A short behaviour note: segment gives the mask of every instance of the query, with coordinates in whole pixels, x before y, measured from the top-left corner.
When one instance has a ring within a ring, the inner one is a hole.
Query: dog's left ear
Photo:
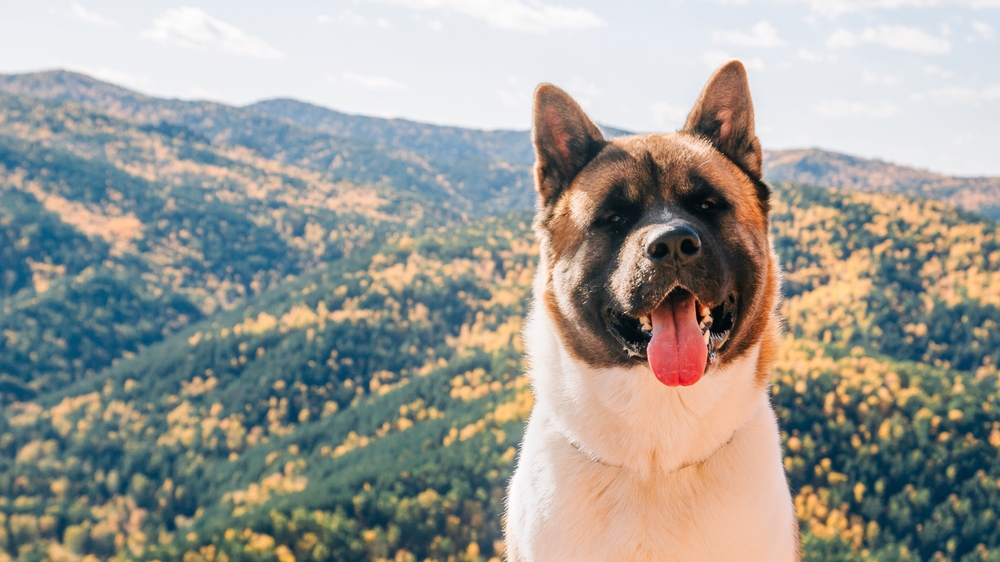
[[[746,71],[742,63],[737,60],[731,60],[718,69],[709,80],[688,118],[683,131],[704,137],[753,179],[760,180],[762,175],[762,151],[754,130],[754,114]]]
[[[606,143],[600,130],[587,116],[582,109],[566,92],[551,84],[542,84],[535,90],[532,137],[537,159],[535,171],[538,192],[543,206],[547,207],[555,202],[582,169],[600,150]]]

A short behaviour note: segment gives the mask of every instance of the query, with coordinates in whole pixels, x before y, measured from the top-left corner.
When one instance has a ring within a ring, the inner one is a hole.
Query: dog
[[[673,134],[649,134],[607,139],[569,95],[551,84],[542,84],[535,91],[532,138],[537,158],[535,169],[538,203],[534,226],[540,254],[524,336],[529,372],[535,400],[509,486],[504,526],[506,558],[513,562],[584,561],[798,561],[798,527],[783,467],[779,431],[769,395],[769,373],[780,348],[780,269],[769,234],[770,189],[762,180],[762,152],[755,133],[753,109],[745,66],[733,59],[712,74],[681,131]]]

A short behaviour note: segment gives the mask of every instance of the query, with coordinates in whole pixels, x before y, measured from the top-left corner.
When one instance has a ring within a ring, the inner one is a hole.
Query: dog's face
[[[535,227],[541,244],[541,299],[569,351],[579,360],[595,367],[648,365],[658,380],[670,386],[694,384],[705,374],[741,356],[761,338],[772,318],[777,277],[768,235],[769,190],[761,181],[761,151],[753,130],[753,113],[745,71],[735,60],[716,71],[691,113],[684,131],[670,135],[645,135],[608,141],[567,94],[548,84],[536,90],[533,136],[537,155],[536,177],[540,198]]]

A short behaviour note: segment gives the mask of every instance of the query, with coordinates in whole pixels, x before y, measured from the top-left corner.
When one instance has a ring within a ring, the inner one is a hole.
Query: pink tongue
[[[651,314],[652,326],[652,338],[647,347],[647,355],[651,369],[658,380],[668,386],[689,386],[697,383],[705,371],[707,358],[707,348],[697,321],[694,295],[685,292],[671,297]]]

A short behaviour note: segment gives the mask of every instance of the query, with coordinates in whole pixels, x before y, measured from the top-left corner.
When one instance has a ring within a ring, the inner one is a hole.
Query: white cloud
[[[684,108],[667,102],[655,102],[649,106],[649,111],[655,124],[662,127],[672,127],[677,128],[682,127],[686,119],[688,111]]]
[[[566,90],[574,95],[594,97],[600,97],[604,93],[595,83],[587,81],[579,76],[572,76]]]
[[[337,22],[342,24],[354,26],[361,26],[367,23],[365,18],[359,14],[356,13],[349,10],[346,10],[337,16]]]
[[[508,106],[521,108],[530,107],[531,101],[531,96],[524,92],[513,93],[506,90],[499,90],[498,93],[503,103]]]
[[[887,85],[888,86],[897,85],[903,82],[903,76],[881,75],[865,67],[862,72],[862,79],[864,83],[869,84]]]
[[[941,68],[935,65],[925,65],[923,68],[924,73],[930,75],[937,76],[944,79],[950,78],[952,76],[952,72]]]
[[[882,118],[890,118],[902,113],[902,109],[897,105],[891,102],[883,101],[871,104],[862,102],[853,102],[843,99],[834,99],[830,100],[820,100],[814,107],[816,113],[823,117],[837,119],[857,117]]]
[[[388,77],[365,75],[349,72],[343,72],[337,77],[328,77],[329,83],[344,85],[350,87],[358,87],[364,89],[378,91],[404,91],[406,86]]]
[[[284,58],[282,53],[259,38],[249,34],[237,27],[213,17],[199,8],[183,6],[175,9],[169,9],[154,20],[152,28],[141,31],[142,37],[167,45],[176,45],[192,49],[205,50],[269,60]]]
[[[752,27],[750,33],[738,31],[714,31],[711,36],[715,42],[740,46],[745,47],[763,47],[768,48],[779,47],[787,45],[787,41],[779,37],[777,30],[770,22],[765,20],[759,22]]]
[[[591,106],[594,98],[598,98],[602,96],[603,92],[595,83],[587,81],[579,76],[572,76],[565,89],[569,93],[575,98],[582,107],[587,107]]]
[[[734,58],[729,53],[719,50],[711,50],[706,52],[700,57],[700,61],[705,64],[708,68],[714,70],[726,62]],[[762,71],[767,70],[767,64],[757,56],[751,59],[740,59],[746,68],[755,71]]]
[[[897,25],[882,25],[877,28],[870,27],[861,32],[856,34],[844,28],[837,29],[828,39],[827,44],[828,48],[850,48],[862,43],[871,43],[880,44],[893,49],[927,55],[951,53],[951,41],[930,35],[920,29]]]
[[[321,14],[316,17],[316,21],[323,25],[334,22],[345,25],[350,25],[356,27],[368,24],[368,20],[360,14],[355,13],[349,10],[345,10],[336,17],[334,17],[329,14]]]
[[[116,26],[119,22],[93,11],[89,11],[77,2],[72,2],[68,11],[62,11],[55,8],[49,8],[48,13],[52,15],[56,15],[75,19],[89,24],[103,26]]]
[[[974,21],[970,24],[976,32],[985,40],[992,40],[994,31],[993,27],[988,24],[984,22],[978,21]]]
[[[394,30],[395,28],[393,24],[384,18],[380,18],[375,21],[375,25],[381,29],[385,30],[390,31]]]
[[[823,62],[824,58],[822,55],[812,52],[804,48],[800,48],[797,52],[798,59],[813,63]]]
[[[337,16],[333,17],[328,14],[320,14],[316,19],[319,24],[327,24],[335,21],[341,24],[353,26],[362,26],[367,24],[367,20],[362,16],[349,10],[345,10]]]
[[[733,58],[730,54],[724,51],[718,50],[712,50],[704,53],[699,59],[709,68],[714,69]]]
[[[585,8],[575,8],[545,4],[538,0],[531,0],[526,4],[519,0],[368,0],[374,2],[402,6],[415,10],[447,10],[484,21],[492,28],[531,33],[546,33],[554,30],[565,29],[586,30],[606,25],[603,19]]]
[[[843,28],[839,28],[833,32],[827,41],[827,48],[850,48],[855,46],[858,44],[858,40],[853,32]]]
[[[957,6],[976,8],[1000,7],[1000,0],[792,0],[810,5],[812,10],[827,17],[835,17],[843,14],[875,9],[894,9],[906,7],[918,7]]]
[[[438,20],[433,20],[428,22],[427,23],[427,27],[434,31],[439,31],[443,30],[444,26],[442,22]]]
[[[1000,101],[1000,84],[996,84],[978,89],[972,88],[953,86],[948,86],[933,90],[923,95],[918,95],[914,97],[915,101],[920,101],[923,97],[940,102],[945,105],[958,104],[969,105],[978,107],[984,103]]]

